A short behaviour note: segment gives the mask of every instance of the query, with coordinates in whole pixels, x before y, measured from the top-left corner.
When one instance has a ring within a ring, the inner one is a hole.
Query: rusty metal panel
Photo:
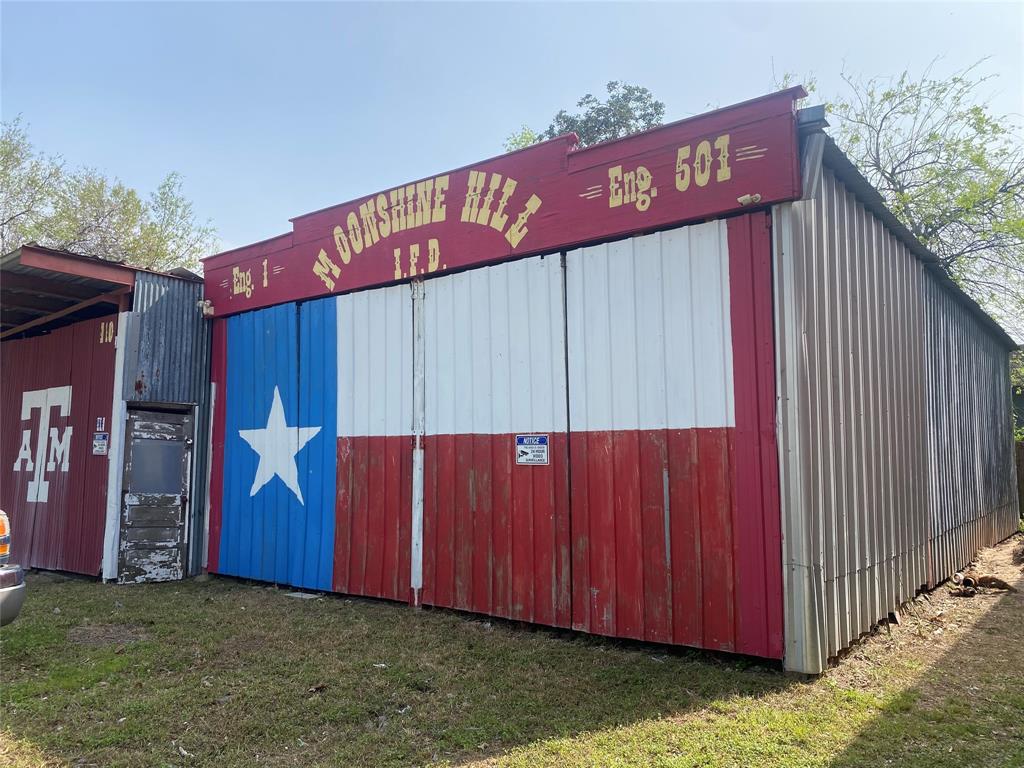
[[[136,277],[131,319],[127,326],[125,361],[122,391],[125,402],[181,403],[194,405],[195,450],[190,495],[192,503],[188,536],[189,554],[187,565],[189,574],[198,573],[202,566],[204,519],[206,515],[208,443],[210,412],[209,403],[210,323],[203,318],[198,306],[203,297],[203,283],[140,271]]]
[[[786,666],[797,671],[820,672],[831,658],[918,591],[945,578],[979,549],[1013,533],[1016,506],[1009,503],[1010,449],[1006,346],[946,289],[940,280],[827,168],[814,198],[774,208],[775,293],[780,472],[786,594]]]
[[[98,575],[102,560],[109,455],[93,445],[96,431],[109,436],[114,374],[116,316],[79,322],[40,336],[0,344],[0,367],[2,371],[2,434],[0,440],[0,503],[11,518],[15,558],[21,565]]]

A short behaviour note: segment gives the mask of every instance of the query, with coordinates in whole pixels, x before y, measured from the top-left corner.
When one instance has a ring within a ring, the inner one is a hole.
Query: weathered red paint
[[[254,245],[210,257],[205,263],[205,291],[219,316],[274,304],[389,283],[422,274],[448,271],[532,253],[539,253],[741,210],[751,195],[762,205],[800,196],[794,101],[803,91],[791,89],[619,140],[573,152],[574,139],[564,137],[420,181],[444,188],[444,194],[423,199],[420,217],[430,215],[431,222],[398,230],[398,208],[415,223],[416,207],[392,206],[391,192],[416,198],[418,182],[293,219],[293,232]],[[484,174],[480,196],[488,201],[464,221],[466,199],[479,177]],[[386,216],[369,214],[369,207],[385,204]],[[362,224],[361,205],[371,223]],[[504,187],[514,179],[514,189]]]
[[[529,467],[514,465],[514,434],[493,434],[430,435],[425,438],[423,603],[555,626],[570,626],[570,552],[567,441],[565,433],[551,435],[550,465]]]
[[[582,432],[570,433],[573,564],[572,627],[600,634],[687,645],[778,658],[782,655],[781,533],[779,520],[774,412],[774,353],[769,239],[766,214],[756,214],[729,219],[730,310],[736,427]]]
[[[2,435],[0,439],[0,503],[11,518],[15,560],[27,566],[97,575],[101,568],[109,457],[92,453],[93,432],[110,432],[114,377],[116,316],[77,322],[42,336],[4,342],[0,347],[0,366],[3,370],[2,393]],[[41,408],[33,409],[22,418],[27,393],[70,386],[70,411],[62,417],[58,406],[49,407],[47,434],[40,434]],[[64,438],[69,428],[67,471],[62,471],[63,461],[50,452],[55,442]],[[32,501],[29,485],[41,463],[39,478],[48,484],[45,501],[37,493]],[[24,457],[19,460],[23,443],[30,447],[31,472]],[[46,441],[41,462],[37,451],[41,438]],[[104,419],[104,429],[96,430],[97,419]],[[56,459],[49,469],[50,458]]]
[[[339,437],[335,530],[333,588],[338,592],[405,601],[409,596],[412,456],[409,436]]]
[[[516,467],[507,434],[430,434],[424,438],[423,603],[611,635],[782,658],[781,542],[775,424],[775,372],[769,220],[763,210],[728,218],[729,311],[735,426],[587,431],[553,434],[550,467]],[[736,212],[741,195],[760,194],[759,205],[800,195],[791,91],[584,151],[569,151],[567,142],[552,142],[450,173],[449,191],[462,187],[471,170],[517,177],[521,184],[543,190],[544,205],[529,221],[530,233],[518,248],[499,245],[483,227],[459,221],[462,199],[450,195],[447,220],[391,236],[342,265],[332,290],[336,293],[394,281],[392,248],[407,254],[415,232],[444,240],[439,272]],[[409,601],[412,436],[338,438],[333,590]],[[318,250],[333,247],[328,234],[339,216],[358,208],[359,201],[294,219],[294,232],[207,260],[207,289],[219,316],[328,292],[309,265]],[[646,211],[594,211],[575,187],[607,180],[609,167],[646,165],[658,189],[676,171],[666,151],[722,131],[755,137],[733,143],[769,148],[757,162],[738,162],[723,187],[663,208],[661,191]],[[214,489],[221,488],[223,432],[223,402],[219,400],[214,425]],[[224,335],[214,332],[214,380],[223,381]],[[211,491],[211,563],[216,563],[219,511]],[[250,274],[249,293],[233,293],[235,269]],[[259,280],[265,263],[269,281]]]
[[[732,553],[731,546],[729,462],[730,430],[724,429],[678,429],[601,432],[573,432],[569,440],[572,459],[573,628],[602,634],[734,651]]]
[[[113,286],[134,287],[137,269],[119,264],[102,258],[82,256],[32,245],[24,245],[19,250],[18,262],[24,267],[30,267],[109,283]]]
[[[736,651],[779,658],[783,652],[782,550],[775,412],[775,363],[770,231],[770,219],[766,213],[729,219],[731,316],[733,338],[736,424],[733,470],[733,529],[736,533],[736,591],[738,602],[736,637]]]
[[[209,490],[210,507],[208,520],[209,536],[207,555],[207,571],[217,572],[220,558],[223,493],[225,429],[225,402],[227,387],[226,325],[222,322],[213,322],[211,338],[211,380],[214,390],[211,436],[211,482]]]

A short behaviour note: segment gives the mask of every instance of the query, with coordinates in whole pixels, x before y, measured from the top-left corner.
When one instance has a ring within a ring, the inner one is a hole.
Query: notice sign
[[[96,432],[93,437],[92,450],[92,455],[108,455],[109,432]]]
[[[549,465],[549,435],[515,435],[515,443],[516,465]]]

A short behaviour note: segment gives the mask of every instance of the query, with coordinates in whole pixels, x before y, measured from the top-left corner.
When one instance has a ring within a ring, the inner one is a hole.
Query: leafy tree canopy
[[[215,250],[217,243],[214,230],[209,223],[197,220],[191,203],[183,196],[181,176],[176,173],[169,173],[153,193],[144,199],[137,191],[93,169],[70,169],[60,157],[47,156],[35,150],[23,125],[17,119],[0,127],[0,253],[6,253],[29,241],[44,246],[123,261],[133,265],[163,270],[179,267],[197,268],[200,257]]]
[[[905,71],[893,77],[861,77],[843,73],[844,93],[825,102],[836,141],[881,194],[894,214],[926,246],[936,254],[947,272],[1019,340],[1024,342],[1024,146],[1020,126],[1006,116],[994,115],[983,89],[991,78],[978,74],[979,63],[943,78],[933,75],[931,66],[918,78]],[[806,78],[805,87],[813,93],[816,89],[815,78]],[[776,84],[784,86],[796,79],[789,74]]]
[[[587,146],[604,141],[618,138],[661,125],[664,117],[665,107],[664,103],[655,99],[652,93],[646,88],[617,81],[607,83],[607,97],[604,101],[589,93],[583,96],[576,104],[580,111],[571,113],[563,109],[558,112],[545,130],[538,132],[524,125],[521,130],[507,138],[505,146],[508,151],[522,148],[537,142],[572,132],[578,135],[581,146]]]

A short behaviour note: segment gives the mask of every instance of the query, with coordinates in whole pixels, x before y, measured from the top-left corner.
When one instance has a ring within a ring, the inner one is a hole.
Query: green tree
[[[520,130],[510,135],[505,142],[505,149],[509,152],[525,148],[542,140],[542,136],[528,126],[524,124]]]
[[[607,97],[604,101],[589,93],[583,96],[575,105],[581,109],[573,114],[563,109],[556,114],[547,129],[537,132],[524,125],[520,131],[511,135],[506,141],[505,146],[508,151],[522,148],[536,142],[572,132],[576,133],[583,147],[636,133],[662,124],[665,110],[665,104],[657,100],[647,88],[615,81],[607,83]]]
[[[933,76],[931,66],[918,78],[905,71],[895,77],[863,77],[842,73],[845,93],[825,102],[836,141],[880,193],[894,214],[926,246],[937,255],[946,272],[1019,339],[1024,341],[1024,146],[1020,126],[1006,116],[994,114],[982,88],[991,78],[978,74],[979,63],[945,77]],[[790,74],[777,83],[782,86],[795,80]]]
[[[183,195],[181,175],[170,173],[150,196],[144,199],[133,189],[92,169],[69,169],[61,158],[48,156],[35,151],[20,120],[2,124],[0,131],[0,253],[7,253],[25,242],[128,262],[133,265],[163,270],[181,266],[196,268],[200,257],[216,250],[217,241],[212,226],[197,219],[190,201]]]

